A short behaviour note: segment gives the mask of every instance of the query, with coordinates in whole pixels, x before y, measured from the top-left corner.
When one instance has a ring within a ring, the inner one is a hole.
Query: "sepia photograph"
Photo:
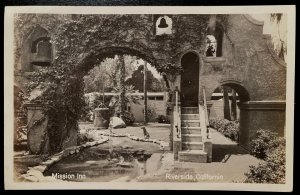
[[[163,189],[205,190],[210,189],[260,191],[291,191],[293,187],[293,138],[295,46],[295,6],[188,7],[49,7],[29,7],[6,7],[5,14],[5,94],[5,188],[10,189]]]

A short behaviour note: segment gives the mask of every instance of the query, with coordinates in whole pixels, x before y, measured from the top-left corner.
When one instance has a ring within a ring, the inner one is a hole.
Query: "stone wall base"
[[[42,104],[34,104],[30,103],[25,105],[27,109],[27,119],[28,123],[27,130],[27,145],[30,153],[33,154],[43,154],[48,153],[50,149],[48,133],[47,134],[48,117],[44,115],[43,110],[44,108]]]
[[[270,130],[276,132],[281,136],[285,136],[285,101],[250,101],[246,102],[240,103],[238,105],[240,109],[240,127],[239,144],[247,149],[251,140],[255,135],[257,130],[262,129]]]

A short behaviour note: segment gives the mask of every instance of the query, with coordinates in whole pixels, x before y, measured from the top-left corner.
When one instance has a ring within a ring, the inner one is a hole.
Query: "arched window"
[[[172,19],[170,17],[166,16],[162,16],[158,17],[155,24],[156,30],[156,35],[171,34],[172,34]]]
[[[34,65],[41,66],[49,66],[51,62],[52,56],[52,45],[50,42],[50,38],[48,37],[42,37],[32,41],[31,50],[31,51],[34,55],[31,63]]]
[[[50,40],[50,38],[48,37],[42,37],[37,39],[33,41],[32,40],[31,49],[31,53],[37,53],[37,48],[39,43],[42,42],[49,42]]]

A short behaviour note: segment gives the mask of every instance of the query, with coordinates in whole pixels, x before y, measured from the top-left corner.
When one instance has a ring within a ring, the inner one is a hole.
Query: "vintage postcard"
[[[147,189],[275,191],[293,191],[294,82],[295,56],[295,6],[261,6],[225,7],[217,6],[169,7],[159,6],[139,7],[22,6],[5,8],[5,106],[5,168],[5,189]]]

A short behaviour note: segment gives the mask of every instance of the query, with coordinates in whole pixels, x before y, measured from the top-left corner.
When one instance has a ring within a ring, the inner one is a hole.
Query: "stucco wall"
[[[201,85],[205,87],[208,100],[216,87],[217,88],[223,81],[230,80],[236,81],[246,89],[250,96],[250,100],[285,100],[286,76],[286,69],[285,64],[276,57],[270,47],[270,37],[262,34],[263,26],[259,23],[255,23],[243,15],[230,15],[226,32],[223,38],[223,54],[222,58],[215,58],[213,59],[204,57],[200,79]]]
[[[166,102],[166,98],[165,96],[163,100],[147,100],[147,104],[148,108],[154,114],[149,119],[150,122],[155,122],[158,115],[162,115],[166,116],[167,105]],[[144,102],[143,100],[139,100],[140,104],[138,104],[130,103],[130,111],[134,116],[135,118],[135,122],[143,122],[144,120],[144,111],[143,113],[144,107]]]
[[[223,99],[219,99],[221,100],[211,100],[210,103],[212,104],[209,109],[209,118],[224,118],[224,103]],[[237,105],[237,120],[239,120],[240,111]],[[231,101],[230,99],[229,101],[229,105],[231,105]],[[231,110],[231,106],[229,107]]]

